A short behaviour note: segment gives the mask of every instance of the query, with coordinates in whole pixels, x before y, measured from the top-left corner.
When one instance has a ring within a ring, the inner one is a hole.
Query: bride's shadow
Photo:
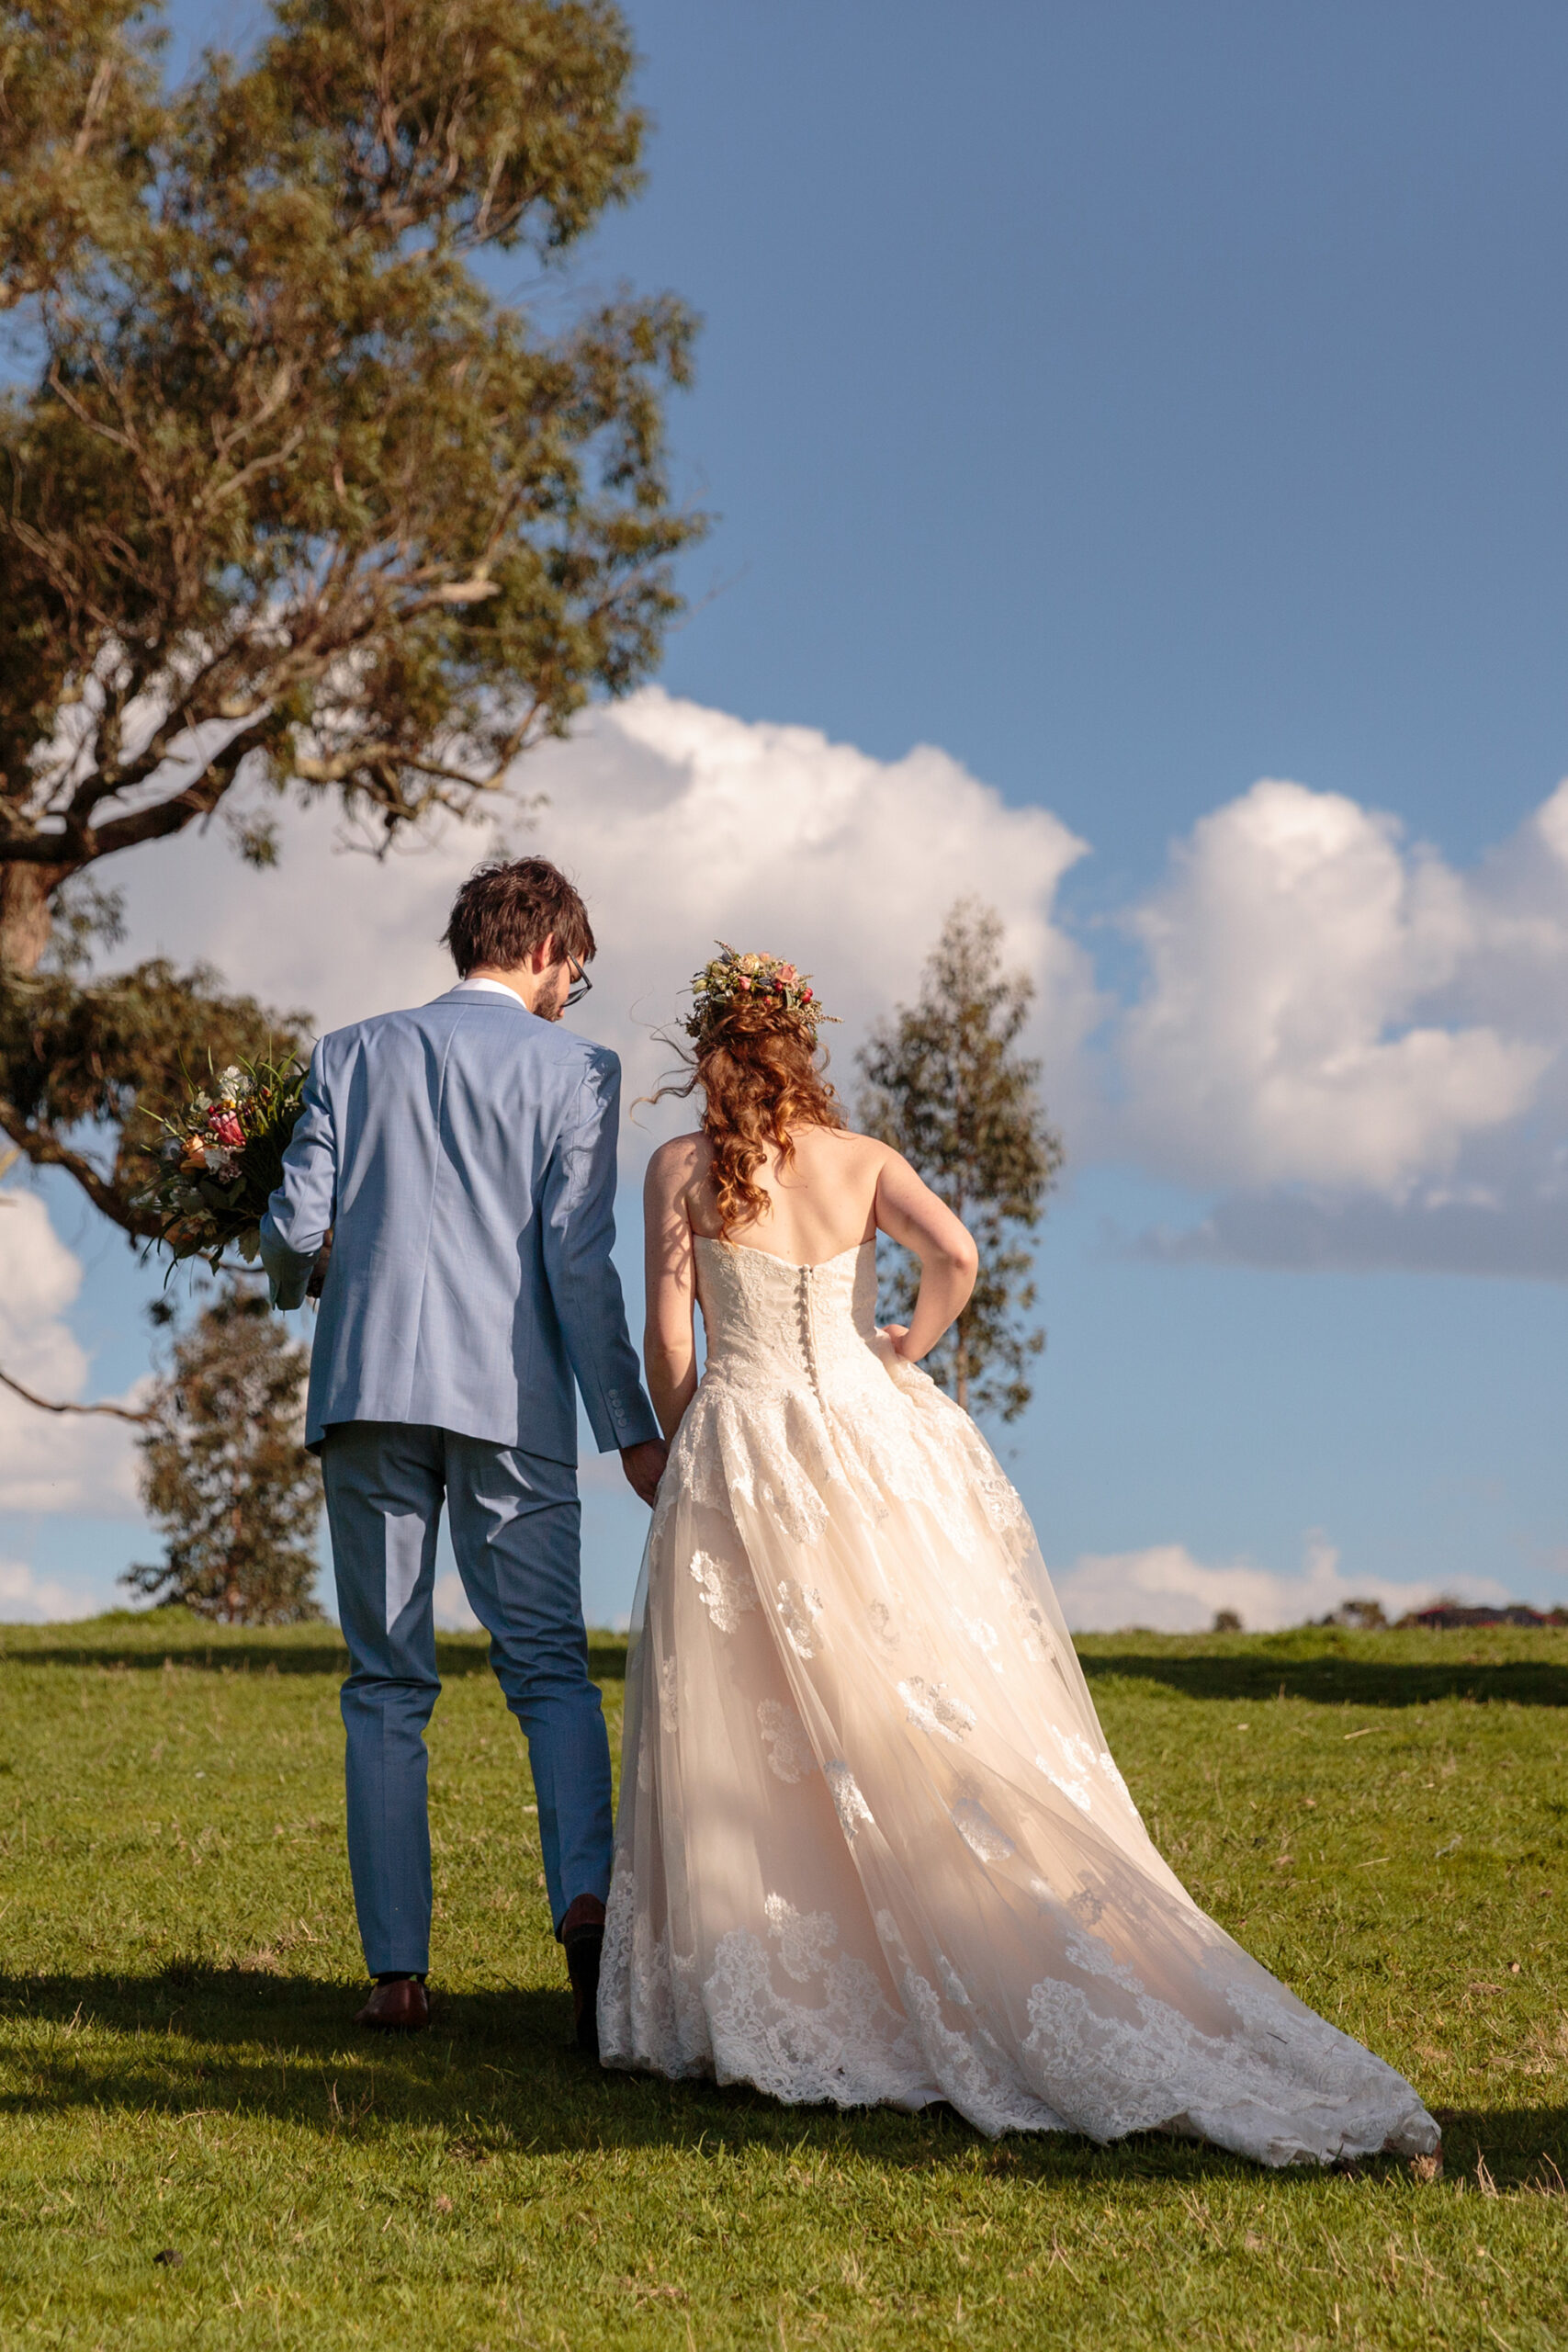
[[[805,2148],[852,2154],[897,2170],[940,2170],[983,2154],[987,2170],[1018,2179],[1196,2179],[1221,2173],[1256,2176],[1255,2168],[1204,2145],[1149,2133],[1105,2149],[1073,2134],[1017,2135],[991,2144],[944,2107],[908,2117],[893,2111],[788,2108],[746,2088],[671,2083],[599,2070],[572,2047],[567,1993],[523,1987],[438,1996],[429,2031],[408,2039],[371,2035],[350,2023],[357,1992],[344,1982],[175,1962],[157,1974],[0,1975],[0,2045],[11,2045],[23,2086],[0,2086],[0,2118],[88,2109],[173,2117],[202,2110],[260,2115],[328,2137],[367,2139],[413,2124],[447,2132],[450,2152],[478,2163],[506,2151],[551,2154],[599,2150]],[[1486,2184],[1550,2183],[1554,2166],[1568,2174],[1568,2109],[1548,2108],[1446,2117],[1449,2170],[1481,2171]]]
[[[1156,1652],[1090,1650],[1079,1654],[1089,1684],[1119,1678],[1155,1682],[1190,1698],[1255,1702],[1280,1696],[1328,1705],[1403,1708],[1447,1699],[1550,1708],[1568,1706],[1568,1667],[1529,1659],[1410,1663],[1332,1654],[1296,1659],[1253,1653],[1166,1656]]]

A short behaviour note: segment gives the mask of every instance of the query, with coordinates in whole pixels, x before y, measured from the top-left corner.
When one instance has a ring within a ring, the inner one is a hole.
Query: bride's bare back
[[[681,1155],[683,1177],[681,1196],[689,1224],[697,1234],[758,1249],[793,1264],[816,1264],[871,1239],[876,1229],[875,1202],[883,1163],[898,1156],[873,1138],[843,1130],[807,1126],[795,1132],[793,1163],[786,1169],[777,1149],[771,1148],[752,1180],[768,1199],[768,1211],[748,1225],[722,1230],[712,1176],[713,1148],[703,1133],[679,1138],[667,1149]]]
[[[927,1353],[968,1300],[977,1261],[973,1242],[959,1220],[897,1152],[876,1139],[845,1130],[804,1125],[792,1131],[793,1155],[788,1167],[772,1148],[752,1179],[768,1202],[766,1213],[725,1233],[712,1176],[714,1148],[703,1132],[675,1137],[653,1153],[645,1185],[647,1306],[645,1355],[650,1392],[666,1435],[672,1435],[695,1389],[694,1235],[758,1250],[795,1266],[818,1265],[886,1232],[918,1256],[922,1268],[919,1299],[911,1324],[896,1343],[913,1361]]]

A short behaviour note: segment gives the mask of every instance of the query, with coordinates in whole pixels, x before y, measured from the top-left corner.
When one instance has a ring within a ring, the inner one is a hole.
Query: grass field
[[[1157,1840],[1203,1903],[1302,1995],[1407,2072],[1447,2124],[1446,2177],[1423,2185],[1398,2165],[1282,2177],[1159,2137],[1103,2150],[1067,2137],[987,2143],[953,2118],[787,2111],[754,2096],[601,2075],[569,2049],[570,2009],[548,1927],[520,1747],[476,1641],[443,1641],[446,1690],[431,1732],[439,2011],[428,2036],[389,2046],[349,2026],[361,1978],[343,1851],[336,1647],[330,1629],[231,1636],[164,1614],[55,1629],[0,1627],[0,2345],[405,2347],[927,2346],[1549,2346],[1568,2338],[1568,1970],[1562,1910],[1568,1847],[1568,1633],[1089,1638],[1080,1645],[1110,1736]],[[606,1638],[594,1657],[617,1731],[623,1656]]]

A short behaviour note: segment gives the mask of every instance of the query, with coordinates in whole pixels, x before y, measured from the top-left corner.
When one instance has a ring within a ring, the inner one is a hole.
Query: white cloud
[[[1175,1633],[1207,1630],[1221,1609],[1235,1611],[1247,1631],[1271,1631],[1323,1618],[1351,1599],[1375,1599],[1391,1619],[1438,1599],[1437,1585],[1363,1577],[1348,1580],[1340,1573],[1338,1551],[1317,1537],[1307,1543],[1303,1567],[1292,1577],[1241,1562],[1212,1566],[1196,1561],[1185,1546],[1172,1543],[1119,1554],[1082,1555],[1055,1585],[1067,1623],[1076,1632],[1113,1631],[1134,1627]],[[1469,1578],[1463,1584],[1462,1598],[1470,1601],[1505,1603],[1511,1598],[1504,1587],[1490,1578]]]
[[[1069,1170],[1120,1159],[1219,1198],[1184,1231],[1142,1238],[1144,1254],[1281,1265],[1396,1265],[1568,1275],[1568,784],[1475,870],[1462,874],[1348,797],[1268,780],[1205,817],[1173,851],[1167,877],[1123,918],[1147,959],[1146,986],[1121,1006],[1097,988],[1089,957],[1059,916],[1058,888],[1085,847],[1045,808],[1012,808],[940,750],[882,762],[808,728],[745,721],[652,689],[586,717],[570,741],[545,746],[520,767],[518,789],[548,797],[527,832],[514,805],[497,810],[513,836],[560,859],[582,882],[602,943],[592,1000],[576,1020],[624,1055],[628,1103],[654,1085],[671,1059],[652,1034],[679,1018],[683,986],[716,936],[776,948],[810,969],[844,1027],[829,1033],[842,1080],[867,1022],[909,993],[945,910],[959,892],[977,891],[1001,910],[1010,956],[1036,977],[1047,1102],[1066,1136]],[[195,833],[123,861],[134,949],[209,957],[232,983],[330,1026],[440,992],[451,972],[438,941],[456,885],[492,842],[485,827],[452,825],[385,858],[332,854],[339,820],[321,804],[286,814],[281,866],[260,877],[239,865],[219,834]],[[690,1114],[668,1103],[627,1135],[628,1175],[639,1146]]]
[[[10,1623],[56,1623],[86,1618],[99,1613],[104,1606],[102,1600],[47,1577],[39,1577],[32,1567],[21,1562],[0,1561],[0,1621]]]
[[[584,888],[600,944],[591,1001],[576,1020],[626,1058],[628,1100],[654,1084],[671,1058],[650,1034],[678,1020],[684,987],[717,936],[785,954],[812,972],[844,1028],[829,1033],[842,1077],[863,1024],[912,988],[947,909],[960,893],[977,890],[1001,911],[1009,956],[1037,977],[1057,1108],[1078,1040],[1100,1012],[1086,956],[1051,920],[1055,889],[1085,847],[1046,809],[1012,808],[945,753],[925,746],[885,763],[807,728],[747,722],[651,689],[588,717],[570,742],[544,746],[522,765],[519,788],[548,796],[530,831],[512,838],[558,859]],[[453,978],[439,939],[457,882],[488,850],[485,830],[454,824],[378,865],[364,855],[331,854],[337,823],[328,807],[288,812],[280,867],[261,877],[240,866],[219,835],[195,835],[124,863],[134,952],[209,957],[231,981],[284,1008],[303,1004],[324,1028],[437,994]]]
[[[450,1631],[474,1631],[479,1629],[479,1622],[470,1607],[459,1575],[453,1569],[435,1577],[433,1594],[433,1607],[434,1621],[438,1627]]]
[[[80,1401],[88,1384],[89,1360],[63,1319],[82,1283],[82,1267],[54,1232],[40,1198],[8,1187],[0,1191],[0,1368],[37,1393],[57,1401]],[[108,1419],[51,1415],[0,1388],[0,1509],[15,1511],[69,1511],[118,1516],[137,1512],[132,1429]]]
[[[1125,1132],[1145,1158],[1188,1182],[1252,1191],[1294,1183],[1400,1199],[1450,1174],[1464,1143],[1516,1120],[1532,1102],[1558,1041],[1476,1016],[1476,999],[1511,944],[1501,941],[1482,894],[1428,853],[1406,851],[1394,823],[1342,797],[1268,780],[1201,820],[1175,853],[1170,878],[1128,919],[1149,957],[1150,988],[1120,1024],[1119,1058],[1128,1091]],[[1429,1009],[1445,992],[1451,1001],[1446,1022]]]

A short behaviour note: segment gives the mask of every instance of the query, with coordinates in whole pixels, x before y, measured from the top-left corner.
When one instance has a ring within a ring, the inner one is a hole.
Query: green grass
[[[427,2037],[389,2045],[349,2026],[361,1978],[343,1853],[336,1649],[330,1630],[231,1636],[164,1615],[0,1634],[0,2346],[381,2347],[868,2346],[1555,2346],[1568,2333],[1568,1980],[1561,1906],[1568,1833],[1568,1632],[1088,1640],[1081,1645],[1110,1736],[1157,1838],[1201,1900],[1304,1996],[1407,2072],[1447,2122],[1447,2176],[1426,2185],[1391,2163],[1348,2174],[1270,2176],[1201,2148],[1149,2136],[1108,2151],[1064,2136],[987,2144],[952,2117],[786,2111],[755,2096],[599,2075],[569,2049],[570,2010],[547,1917],[521,1748],[476,1641],[442,1643],[446,1690],[431,1732],[439,2010]],[[594,1657],[617,1730],[622,1654],[605,1638]]]

